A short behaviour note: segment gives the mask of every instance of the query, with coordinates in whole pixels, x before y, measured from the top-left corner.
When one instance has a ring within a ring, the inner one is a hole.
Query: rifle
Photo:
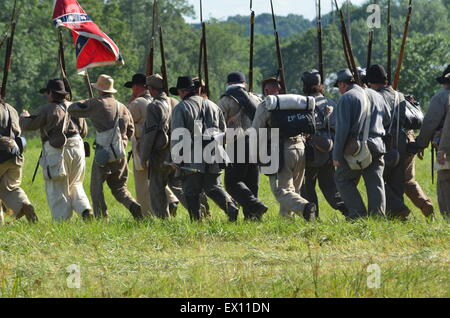
[[[254,84],[254,45],[255,25],[255,12],[253,9],[253,2],[254,1],[250,0],[250,8],[251,12],[250,21],[250,49],[249,70],[249,92],[253,92]]]
[[[435,148],[433,144],[431,144],[431,172],[432,184],[434,184],[434,178],[435,162]]]
[[[1,49],[3,46],[3,45],[8,38],[8,34],[6,32],[3,38],[0,42],[0,51]]]
[[[32,179],[32,183],[33,185],[36,178],[37,173],[40,165],[40,158],[41,160],[43,153],[41,149],[41,152],[35,168]]]
[[[286,82],[285,77],[283,61],[280,42],[279,35],[277,30],[276,19],[273,6],[273,0],[270,0],[272,15],[272,16],[274,31],[276,46],[278,65],[278,73],[281,87],[280,94],[287,94]]]
[[[359,75],[356,65],[351,45],[348,35],[344,17],[342,10],[338,8],[337,0],[334,0],[335,2],[336,7],[340,14],[341,27],[342,35],[343,33],[344,50],[346,50],[348,55],[348,63],[350,67],[350,71],[351,71],[357,84],[361,86],[363,86],[363,84]]]
[[[182,167],[176,164],[167,162],[165,162],[162,164],[166,167],[171,167],[175,169],[184,171],[192,173],[201,173],[201,171],[197,169],[194,168]]]
[[[165,55],[164,47],[163,34],[163,30],[161,24],[159,27],[160,47],[161,58],[162,64],[161,69],[163,80],[163,88],[165,93],[168,94],[169,94],[167,69]]]
[[[369,37],[368,48],[366,68],[368,70],[370,68],[371,64],[372,53],[373,43],[373,39],[374,31],[371,29],[369,32]]]
[[[62,78],[65,86],[69,94],[68,100],[71,101],[72,99],[72,92],[71,88],[70,83],[67,77],[65,60],[64,51],[64,44],[63,39],[62,32],[61,28],[58,28],[59,51],[59,64]]]
[[[16,26],[19,14],[19,12],[17,9],[17,0],[15,0],[11,20],[11,32],[10,36],[5,36],[5,38],[2,42],[6,41],[6,50],[3,76],[1,89],[0,92],[0,100],[4,101],[6,97],[6,89],[8,77],[12,62],[12,52]]]
[[[324,80],[324,74],[323,53],[323,46],[322,31],[321,10],[321,0],[318,0],[317,5],[318,16],[317,21],[318,42],[318,47],[319,67],[319,72],[321,77],[322,83]]]
[[[409,7],[404,30],[403,35],[402,44],[400,52],[400,54],[397,66],[393,85],[394,90],[397,90],[399,82],[401,69],[404,57],[404,52],[405,52],[407,36],[410,23],[410,21],[412,13],[412,0],[409,0]]]
[[[202,33],[203,53],[203,63],[205,82],[205,92],[208,97],[210,96],[209,79],[208,58],[207,42],[206,31],[206,24],[203,20],[203,14],[202,12],[203,8],[202,4],[202,0],[200,0],[200,9],[201,17]]]
[[[391,84],[392,82],[392,34],[391,13],[391,0],[389,0],[388,3],[387,33],[388,37],[387,42],[387,50],[388,48],[387,57],[387,65],[388,83]]]
[[[157,4],[157,0],[153,0],[152,19],[152,34],[150,44],[150,51],[147,60],[146,74],[147,76],[151,76],[154,72],[153,66],[154,64],[154,59],[156,31],[156,22]]]

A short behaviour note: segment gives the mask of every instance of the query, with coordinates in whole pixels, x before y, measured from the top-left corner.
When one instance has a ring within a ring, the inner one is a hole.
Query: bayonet
[[[249,91],[253,93],[254,85],[254,45],[255,25],[255,12],[253,9],[253,2],[254,1],[250,0],[250,9],[251,13],[250,20],[250,48],[249,69]]]
[[[322,35],[321,6],[321,0],[317,0],[317,22],[318,42],[318,48],[319,68],[319,72],[321,77],[322,83],[324,80],[324,74],[323,53],[323,42]]]

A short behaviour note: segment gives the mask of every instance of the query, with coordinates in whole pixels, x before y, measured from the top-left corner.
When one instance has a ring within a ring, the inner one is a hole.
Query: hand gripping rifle
[[[339,10],[341,25],[341,29],[343,36],[344,51],[346,52],[346,57],[349,68],[353,75],[355,80],[358,85],[363,86],[363,84],[359,75],[353,53],[346,26],[344,16],[342,11],[343,10],[338,8],[337,0],[334,0],[336,7],[338,12]]]
[[[19,14],[19,10],[17,8],[17,0],[15,0],[12,14],[11,19],[11,32],[9,36],[6,35],[4,40],[2,42],[6,41],[6,50],[3,76],[1,89],[0,92],[0,101],[4,101],[6,98],[6,88],[9,74],[12,62],[12,56],[14,39],[16,26]]]
[[[271,7],[272,16],[274,31],[276,46],[278,65],[278,74],[281,88],[280,93],[281,94],[287,94],[286,82],[285,77],[284,67],[280,43],[279,34],[277,30],[276,19],[273,6],[273,0],[270,1]]]
[[[249,91],[253,93],[254,85],[254,45],[255,25],[255,12],[253,9],[253,2],[254,1],[250,0],[250,9],[251,13],[250,20],[250,48],[249,69]]]
[[[155,48],[156,36],[156,32],[157,4],[157,0],[153,0],[152,17],[152,32],[150,44],[150,51],[148,55],[147,60],[146,75],[149,76],[153,75],[154,71],[153,67],[154,65],[154,56]]]
[[[404,57],[404,52],[405,52],[407,36],[410,23],[410,21],[412,13],[412,0],[409,0],[409,6],[404,31],[403,33],[402,44],[399,57],[395,75],[393,86],[394,90],[398,89],[399,82],[401,69]]]
[[[322,27],[321,6],[321,0],[318,0],[317,5],[317,23],[318,43],[318,48],[319,68],[319,72],[321,77],[321,81],[324,82],[324,74],[323,53],[323,46],[322,31]]]

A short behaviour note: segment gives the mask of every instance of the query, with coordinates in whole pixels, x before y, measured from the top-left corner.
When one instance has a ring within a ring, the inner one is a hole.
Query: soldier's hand
[[[446,161],[446,157],[447,157],[445,152],[443,152],[439,151],[437,155],[437,162],[441,165],[445,165]]]
[[[341,163],[339,161],[333,160],[333,163],[334,167],[340,167],[341,165]]]
[[[417,156],[420,160],[424,160],[424,149],[421,150],[423,151],[420,151],[417,155]]]
[[[30,115],[30,113],[26,110],[24,109],[21,114],[21,117],[29,117]]]

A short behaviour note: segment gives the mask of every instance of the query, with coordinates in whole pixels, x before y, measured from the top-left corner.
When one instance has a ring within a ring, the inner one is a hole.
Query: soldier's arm
[[[422,128],[419,135],[416,140],[419,147],[423,148],[427,148],[434,135],[437,130],[444,119],[446,109],[441,103],[439,96],[434,96],[430,103],[430,107],[424,119],[423,123]]]
[[[336,127],[334,144],[333,155],[333,160],[342,163],[344,160],[344,149],[349,135],[350,129],[350,115],[347,109],[349,105],[345,105],[347,104],[346,100],[346,96],[343,96],[339,101],[337,107],[334,109],[336,121]]]
[[[25,131],[30,131],[40,129],[40,128],[45,126],[47,121],[46,109],[46,105],[43,105],[45,106],[40,107],[38,111],[35,113],[29,116],[25,117],[26,116],[21,116],[19,120],[20,128]]]
[[[12,106],[8,105],[7,107],[8,107],[10,112],[11,118],[11,127],[13,134],[17,137],[21,135],[21,131],[19,121],[19,116],[17,112]]]
[[[150,160],[153,150],[154,145],[158,132],[161,119],[161,115],[153,103],[148,106],[147,111],[147,117],[145,122],[144,129],[143,139],[141,143],[141,159],[143,162],[147,162]]]
[[[141,122],[144,119],[141,110],[140,103],[142,103],[143,102],[138,99],[137,99],[130,103],[128,108],[132,117],[134,122],[137,123]]]
[[[224,96],[218,101],[217,106],[219,107],[223,114],[226,122],[228,122],[230,118],[230,108],[231,110],[229,103],[229,97],[225,96]]]
[[[89,99],[80,101],[73,103],[68,107],[68,111],[69,113],[72,117],[81,118],[88,118],[97,104],[98,107],[99,101],[95,98],[91,98],[93,99]]]
[[[77,119],[79,123],[79,124],[80,132],[79,130],[80,135],[84,140],[88,134],[88,126],[86,120],[85,120],[81,118],[79,119]]]
[[[438,151],[444,153],[448,156],[450,155],[450,112],[447,112],[446,117],[442,131],[441,140],[439,146]]]
[[[178,143],[182,142],[184,137],[185,138],[188,136],[183,136],[181,137],[177,140],[173,140],[172,137],[173,132],[178,129],[187,129],[185,120],[184,115],[184,110],[181,103],[175,107],[175,108],[172,114],[171,127],[171,149],[172,149],[178,145]],[[172,158],[173,162],[182,162],[182,158],[173,157],[175,156],[172,152]]]
[[[125,134],[128,140],[130,140],[133,136],[135,131],[134,122],[131,114],[128,109],[129,108],[123,107],[124,111],[124,117],[123,115],[125,127]]]

